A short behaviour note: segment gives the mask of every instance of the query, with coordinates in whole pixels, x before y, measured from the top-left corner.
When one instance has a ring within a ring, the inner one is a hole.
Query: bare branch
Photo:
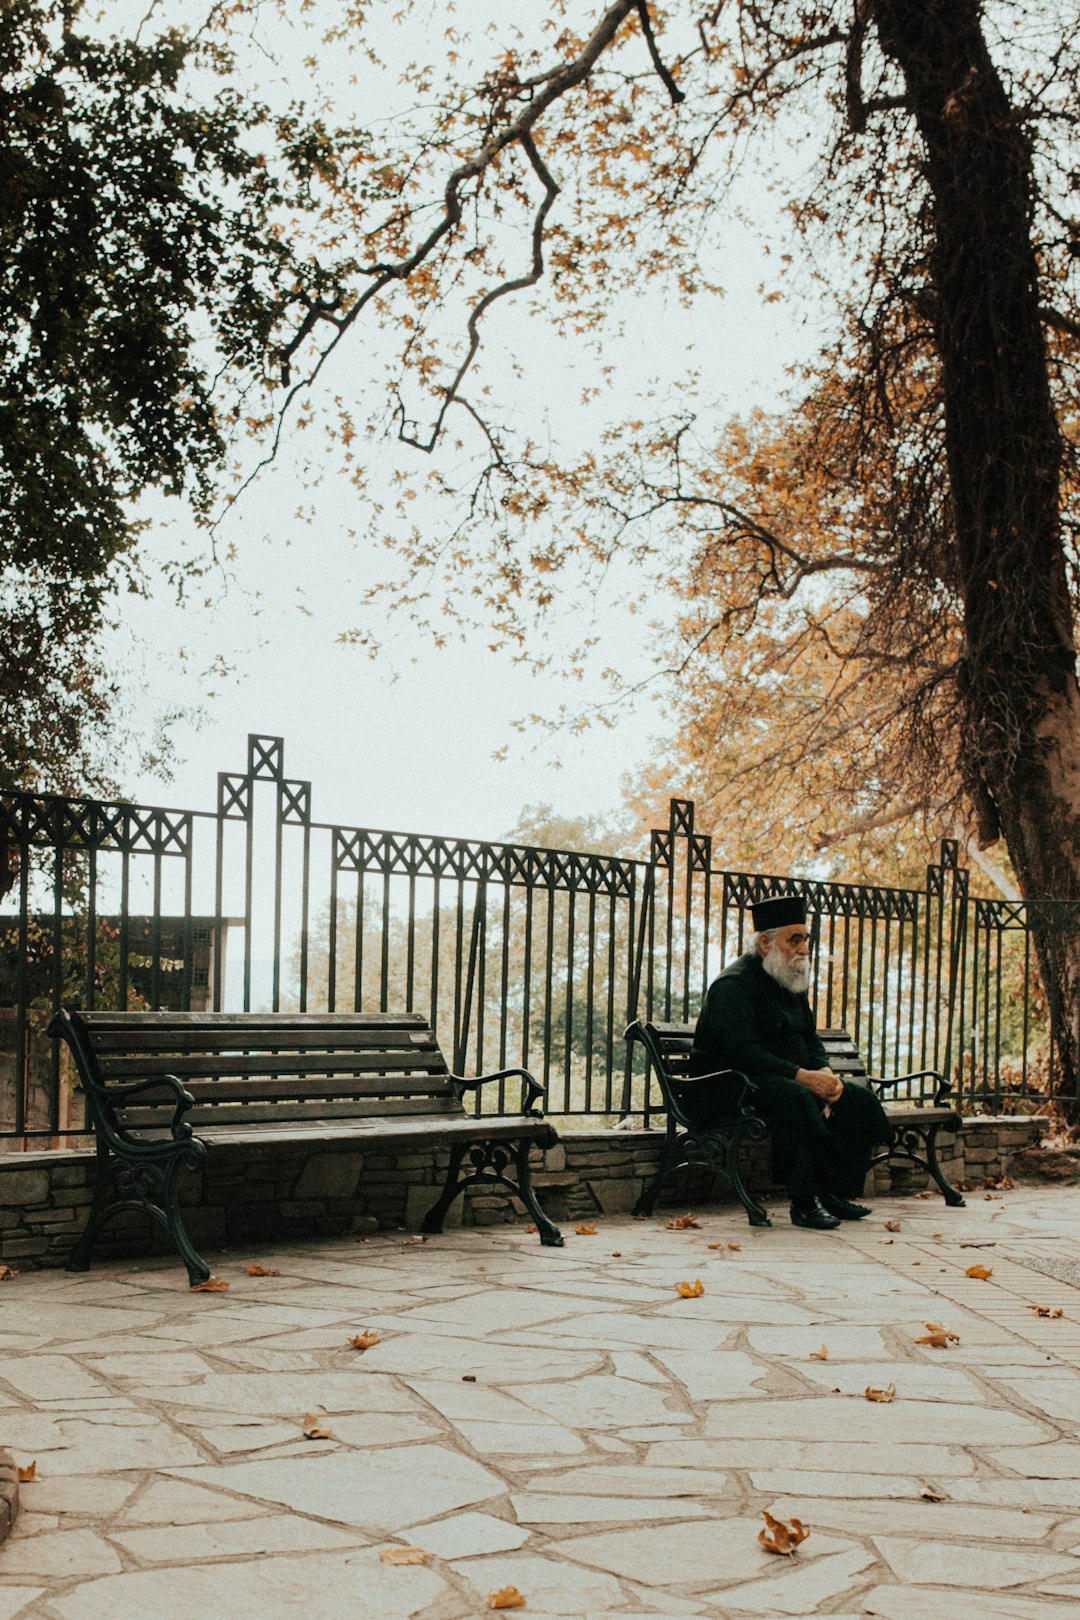
[[[685,100],[685,95],[679,88],[659,53],[646,0],[638,0],[638,12],[644,37],[655,69],[669,93],[672,103],[677,105]]]

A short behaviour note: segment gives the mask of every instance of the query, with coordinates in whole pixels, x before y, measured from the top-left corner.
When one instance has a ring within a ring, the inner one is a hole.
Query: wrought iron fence
[[[625,857],[350,827],[313,820],[311,785],[286,776],[283,739],[253,735],[244,772],[220,773],[214,810],[189,811],[25,795],[0,795],[0,874],[11,874],[0,912],[0,1148],[66,1144],[87,1130],[82,1100],[44,1027],[57,1004],[211,1010],[417,1010],[428,1014],[460,1073],[527,1065],[547,1084],[549,1112],[566,1120],[647,1119],[654,1101],[621,1036],[636,1015],[690,1021],[713,974],[744,946],[749,904],[795,886],[807,893],[816,919],[813,996],[822,1025],[851,1029],[876,1073],[932,1067],[954,1074],[970,1107],[1031,1106],[1052,1081],[1063,1020],[1038,983],[1032,941],[1080,937],[1078,909],[1045,904],[1040,910],[971,898],[955,844],[946,842],[921,891],[716,870],[709,837],[695,832],[693,803],[672,799],[668,828],[652,832],[648,851]]]

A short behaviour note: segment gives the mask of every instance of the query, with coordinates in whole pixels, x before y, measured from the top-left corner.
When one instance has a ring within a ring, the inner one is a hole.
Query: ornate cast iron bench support
[[[178,1185],[183,1171],[201,1172],[217,1143],[258,1145],[266,1139],[313,1142],[346,1137],[380,1147],[449,1146],[450,1164],[443,1191],[422,1221],[424,1232],[439,1232],[451,1203],[470,1185],[501,1185],[523,1201],[545,1245],[562,1246],[563,1237],[537,1201],[531,1178],[529,1148],[553,1146],[558,1137],[539,1107],[545,1091],[526,1070],[513,1069],[471,1079],[451,1075],[432,1031],[420,1015],[92,1013],[62,1010],[50,1024],[50,1034],[68,1042],[88,1099],[96,1134],[97,1174],[87,1223],[66,1264],[73,1271],[89,1269],[97,1234],[122,1211],[140,1210],[165,1231],[183,1260],[193,1285],[209,1278],[211,1272],[185,1232]],[[491,1081],[522,1080],[521,1112],[517,1115],[483,1118],[466,1115],[461,1099]]]

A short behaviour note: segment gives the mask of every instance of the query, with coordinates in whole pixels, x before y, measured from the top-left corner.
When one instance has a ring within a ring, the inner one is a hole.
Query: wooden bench
[[[648,1071],[659,1079],[666,1113],[666,1130],[660,1168],[634,1205],[634,1214],[651,1215],[661,1186],[681,1168],[704,1168],[714,1172],[731,1187],[745,1208],[751,1225],[771,1225],[764,1207],[747,1191],[738,1160],[743,1140],[759,1141],[768,1133],[766,1122],[754,1113],[754,1084],[740,1071],[730,1070],[692,1079],[692,1083],[710,1082],[710,1108],[720,1108],[719,1118],[706,1125],[695,1123],[684,1110],[694,1031],[694,1024],[637,1021],[625,1031],[628,1042],[640,1042],[646,1054]],[[964,1198],[946,1179],[937,1156],[937,1134],[961,1129],[961,1115],[948,1103],[952,1085],[937,1071],[925,1070],[884,1080],[869,1076],[853,1039],[845,1030],[818,1031],[832,1068],[842,1078],[871,1086],[882,1099],[895,1132],[894,1143],[875,1152],[871,1164],[903,1159],[925,1169],[951,1207],[963,1206]],[[888,1101],[887,1091],[927,1079],[933,1083],[932,1103]]]
[[[448,1144],[451,1158],[443,1191],[422,1222],[424,1232],[438,1233],[452,1201],[470,1184],[502,1184],[522,1199],[545,1245],[562,1245],[561,1233],[540,1208],[530,1178],[529,1149],[554,1145],[558,1136],[537,1105],[545,1090],[524,1069],[510,1069],[468,1080],[451,1074],[430,1025],[419,1014],[360,1014],[93,1012],[61,1010],[51,1021],[49,1033],[68,1042],[87,1098],[96,1133],[97,1177],[87,1225],[70,1254],[68,1269],[87,1270],[100,1226],[122,1210],[141,1209],[166,1230],[186,1265],[193,1286],[211,1275],[184,1229],[177,1195],[180,1172],[201,1170],[216,1143],[330,1142],[346,1137],[383,1149]],[[462,1099],[486,1084],[519,1078],[523,1084],[520,1113],[479,1119],[466,1114]]]

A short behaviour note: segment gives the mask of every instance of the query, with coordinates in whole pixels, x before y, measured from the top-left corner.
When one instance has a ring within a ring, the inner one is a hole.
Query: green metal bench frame
[[[422,1221],[422,1231],[437,1234],[453,1201],[471,1184],[502,1185],[523,1201],[545,1245],[562,1246],[562,1235],[540,1206],[532,1184],[528,1150],[555,1145],[557,1134],[538,1107],[545,1090],[525,1069],[507,1069],[472,1079],[451,1074],[430,1025],[419,1014],[241,1014],[59,1011],[49,1025],[49,1034],[68,1043],[87,1098],[96,1135],[97,1175],[87,1224],[66,1262],[70,1271],[88,1270],[96,1237],[102,1226],[123,1210],[142,1210],[167,1233],[188,1269],[192,1285],[210,1278],[210,1269],[191,1243],[182,1219],[178,1184],[183,1171],[200,1172],[213,1145],[307,1141],[313,1144],[347,1137],[381,1148],[448,1144],[451,1158],[443,1191]],[[523,1084],[520,1114],[475,1118],[465,1113],[463,1098],[485,1085],[519,1078]]]
[[[651,1216],[661,1187],[681,1169],[700,1168],[712,1171],[730,1186],[744,1206],[751,1226],[771,1225],[765,1208],[747,1191],[739,1161],[743,1141],[761,1141],[769,1131],[766,1122],[754,1113],[754,1083],[741,1071],[729,1070],[692,1078],[689,1071],[694,1024],[635,1020],[626,1030],[626,1040],[642,1045],[647,1059],[646,1086],[650,1072],[656,1075],[662,1092],[667,1124],[659,1169],[635,1203],[633,1214]],[[950,1207],[964,1206],[963,1196],[945,1177],[936,1153],[938,1133],[959,1131],[962,1117],[948,1102],[952,1085],[936,1070],[924,1070],[887,1079],[869,1076],[853,1038],[843,1029],[818,1031],[833,1070],[845,1080],[868,1085],[881,1097],[896,1134],[893,1144],[873,1154],[871,1166],[890,1160],[905,1160],[926,1170]],[[711,1083],[709,1101],[725,1105],[727,1113],[706,1126],[692,1122],[683,1109],[679,1090],[703,1080]],[[887,1091],[923,1080],[934,1081],[933,1102],[928,1106],[917,1103],[900,1104],[887,1098]]]

